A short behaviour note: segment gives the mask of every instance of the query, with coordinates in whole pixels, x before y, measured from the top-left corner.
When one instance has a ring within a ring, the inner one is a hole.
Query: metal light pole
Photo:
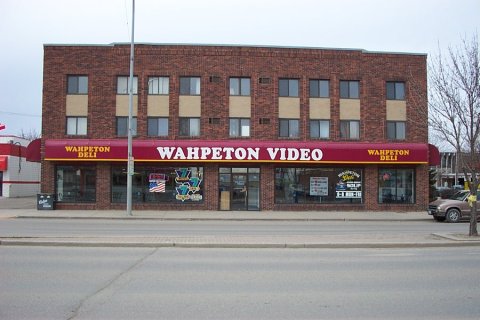
[[[133,81],[134,59],[134,28],[135,6],[135,0],[132,0],[132,32],[131,37],[130,60],[129,90],[129,103],[128,126],[128,134],[127,169],[127,215],[132,216],[132,179],[134,172],[134,161],[132,149],[132,144],[133,128],[132,124],[133,120]]]

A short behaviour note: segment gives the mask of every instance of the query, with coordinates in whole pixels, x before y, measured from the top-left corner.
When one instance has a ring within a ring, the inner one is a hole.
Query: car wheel
[[[453,209],[449,209],[446,213],[446,219],[448,222],[455,223],[459,221],[461,216],[461,214],[459,210],[455,208],[451,208]]]

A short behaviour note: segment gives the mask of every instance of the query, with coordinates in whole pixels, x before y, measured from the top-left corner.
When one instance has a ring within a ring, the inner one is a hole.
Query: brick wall
[[[278,78],[295,78],[300,80],[300,141],[309,140],[309,79],[330,79],[331,124],[330,141],[339,141],[339,117],[340,111],[339,80],[360,80],[361,124],[361,142],[385,142],[386,96],[385,81],[404,81],[406,89],[407,121],[407,142],[428,143],[427,114],[422,111],[427,107],[426,92],[426,56],[411,54],[373,53],[357,50],[223,46],[155,45],[139,45],[135,49],[135,74],[138,78],[138,96],[137,139],[147,139],[147,112],[148,78],[152,76],[170,76],[169,139],[178,139],[179,76],[201,76],[201,136],[195,139],[210,140],[229,139],[228,123],[229,77],[251,77],[252,112],[251,119],[251,140],[278,140]],[[130,45],[80,46],[66,46],[46,45],[44,49],[44,79],[42,115],[42,139],[56,139],[79,138],[66,136],[66,97],[67,75],[88,75],[88,135],[80,138],[97,139],[116,139],[115,105],[117,76],[128,76]],[[109,190],[110,170],[108,164],[97,164],[98,182],[97,208],[111,208]],[[273,205],[273,165],[263,165],[272,169],[262,171],[262,210],[279,209]],[[206,210],[218,209],[216,179],[218,166],[205,166],[206,176],[214,180],[205,182],[207,186],[215,190],[201,206]],[[42,192],[54,192],[54,164],[44,161],[42,169]],[[417,168],[417,188],[422,194],[417,197],[417,203],[424,205],[429,193],[425,184],[428,179],[427,170],[421,166]],[[365,170],[365,188],[374,195],[378,192],[376,182],[370,185],[369,181],[376,181],[376,166],[367,166]],[[366,199],[362,208],[373,209],[378,207],[376,196]],[[219,124],[209,124],[209,118],[220,118]],[[268,78],[270,83],[259,83],[259,78]],[[263,118],[270,119],[269,124],[260,123]],[[218,77],[215,81],[210,81],[211,76]]]
[[[331,79],[332,140],[338,140],[339,96],[339,80],[360,80],[361,102],[362,140],[379,142],[385,141],[384,124],[386,111],[385,81],[406,81],[408,142],[427,142],[427,117],[417,112],[426,106],[426,99],[422,98],[426,93],[426,55],[412,55],[371,53],[352,50],[335,50],[275,48],[195,46],[165,46],[137,45],[134,72],[139,82],[139,92],[138,139],[146,139],[146,114],[149,76],[170,76],[170,131],[172,140],[178,138],[178,97],[180,76],[201,76],[202,112],[202,139],[228,139],[228,77],[251,77],[252,105],[252,139],[278,139],[278,78],[300,78],[301,128],[300,140],[308,140],[308,79]],[[129,46],[46,46],[44,62],[43,115],[43,138],[65,138],[66,75],[89,75],[89,104],[88,135],[90,139],[115,138],[115,100],[117,76],[129,74]],[[220,125],[212,125],[207,122],[210,117],[220,118]],[[270,78],[270,84],[258,84],[259,77]],[[269,125],[259,124],[260,118],[267,118],[271,120]],[[219,82],[210,82],[209,76],[219,77]]]

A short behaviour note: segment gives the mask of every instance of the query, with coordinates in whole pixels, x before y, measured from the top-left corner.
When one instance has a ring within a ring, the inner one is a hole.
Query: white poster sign
[[[310,177],[310,195],[315,196],[328,196],[328,177]]]

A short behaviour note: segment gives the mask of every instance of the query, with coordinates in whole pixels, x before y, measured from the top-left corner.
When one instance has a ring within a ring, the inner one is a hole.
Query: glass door
[[[247,188],[248,192],[247,203],[247,210],[260,210],[260,174],[255,172],[249,172],[248,175],[248,184]]]
[[[220,168],[219,173],[219,204],[220,210],[235,210],[239,211],[248,210],[260,210],[260,168]]]
[[[248,210],[248,193],[249,193],[247,181],[247,174],[241,173],[233,173],[232,176],[232,198],[231,202],[232,206],[231,210]]]

